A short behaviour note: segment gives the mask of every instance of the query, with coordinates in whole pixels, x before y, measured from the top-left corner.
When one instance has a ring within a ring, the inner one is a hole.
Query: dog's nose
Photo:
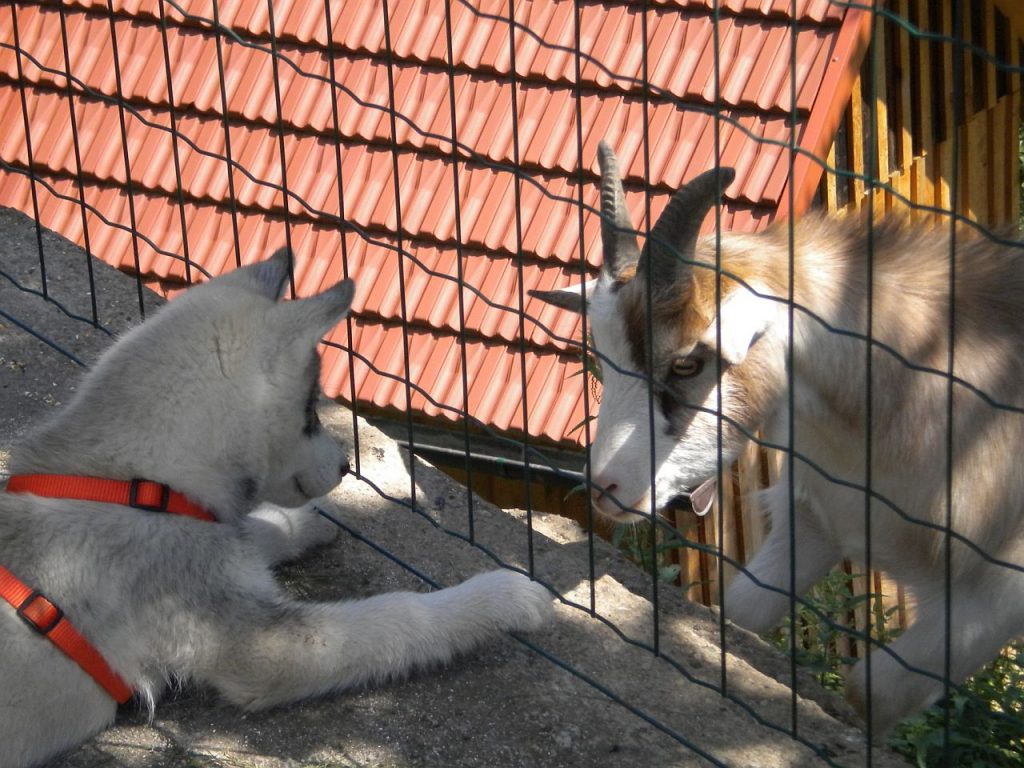
[[[350,464],[347,456],[342,462],[340,466],[340,477],[345,477],[350,471]]]

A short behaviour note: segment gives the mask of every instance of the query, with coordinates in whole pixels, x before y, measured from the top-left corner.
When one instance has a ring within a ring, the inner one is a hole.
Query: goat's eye
[[[697,357],[690,356],[678,357],[673,360],[671,364],[671,371],[673,375],[682,378],[692,378],[700,374],[704,366],[703,360]]]

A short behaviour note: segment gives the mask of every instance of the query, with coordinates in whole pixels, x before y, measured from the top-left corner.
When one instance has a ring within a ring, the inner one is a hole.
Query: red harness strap
[[[15,608],[18,616],[29,626],[48,639],[96,681],[120,705],[132,697],[132,690],[108,665],[100,653],[84,638],[64,615],[62,610],[43,594],[28,587],[9,571],[0,565],[0,596]]]
[[[13,493],[30,493],[39,496],[111,503],[148,511],[169,513],[186,516],[209,522],[217,522],[214,515],[179,492],[171,490],[167,485],[140,479],[125,481],[81,476],[36,474],[32,475],[15,475],[9,478],[6,491]]]
[[[176,514],[216,523],[215,515],[163,484],[139,479],[124,481],[90,477],[41,475],[16,475],[9,478],[6,489],[9,493],[30,493],[38,496],[110,503],[148,511]],[[87,673],[120,705],[132,697],[131,688],[111,669],[97,649],[84,638],[64,615],[62,610],[42,593],[27,586],[4,567],[0,566],[0,596],[16,610],[18,616],[30,627],[49,640]]]

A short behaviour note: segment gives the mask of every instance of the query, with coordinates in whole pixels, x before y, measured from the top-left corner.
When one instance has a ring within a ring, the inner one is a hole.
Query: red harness
[[[98,478],[57,475],[16,475],[9,478],[6,491],[13,493],[29,493],[39,496],[111,503],[143,510],[181,515],[216,523],[216,518],[208,511],[165,485],[145,480],[118,481]],[[51,642],[86,672],[120,705],[132,697],[132,689],[111,669],[97,649],[81,635],[59,607],[42,593],[26,585],[4,567],[0,566],[0,597],[10,604],[26,624]]]
[[[208,522],[216,522],[216,518],[207,510],[166,485],[146,480],[136,479],[125,481],[63,475],[15,475],[8,479],[7,491],[13,493],[30,493],[38,496],[110,503],[153,512],[163,512],[191,517]]]

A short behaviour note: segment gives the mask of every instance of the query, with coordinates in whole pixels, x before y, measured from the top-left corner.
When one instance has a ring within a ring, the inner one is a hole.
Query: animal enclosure
[[[679,187],[710,167],[734,167],[738,174],[703,229],[757,234],[776,221],[791,226],[812,208],[859,220],[868,233],[889,215],[963,226],[1002,242],[1020,216],[1021,96],[1024,13],[1014,0],[843,2],[836,0],[668,0],[649,4],[528,2],[270,3],[72,1],[7,3],[0,10],[0,204],[23,211],[139,281],[139,318],[144,285],[172,299],[183,288],[289,245],[296,256],[291,290],[303,297],[350,275],[358,283],[353,316],[323,341],[323,389],[407,445],[505,506],[567,513],[628,551],[646,572],[655,619],[628,639],[660,653],[659,595],[677,591],[706,604],[720,604],[727,576],[756,553],[767,533],[753,493],[778,479],[780,454],[753,439],[734,467],[725,467],[712,513],[696,518],[683,496],[669,506],[658,533],[601,527],[590,506],[588,453],[602,401],[585,319],[547,306],[530,295],[592,280],[602,262],[597,145],[603,138],[617,151],[631,225],[643,239]],[[843,626],[828,626],[835,656],[856,660],[914,614],[911,597],[867,563],[846,563],[849,587]],[[816,640],[805,626],[785,648],[795,663]],[[465,528],[450,533],[482,548],[469,502]],[[728,762],[675,733],[670,735],[714,764]],[[402,503],[416,511],[423,505],[414,481]],[[796,717],[776,727],[802,737]],[[1024,713],[1001,712],[1024,731]],[[105,324],[96,304],[84,323]]]

